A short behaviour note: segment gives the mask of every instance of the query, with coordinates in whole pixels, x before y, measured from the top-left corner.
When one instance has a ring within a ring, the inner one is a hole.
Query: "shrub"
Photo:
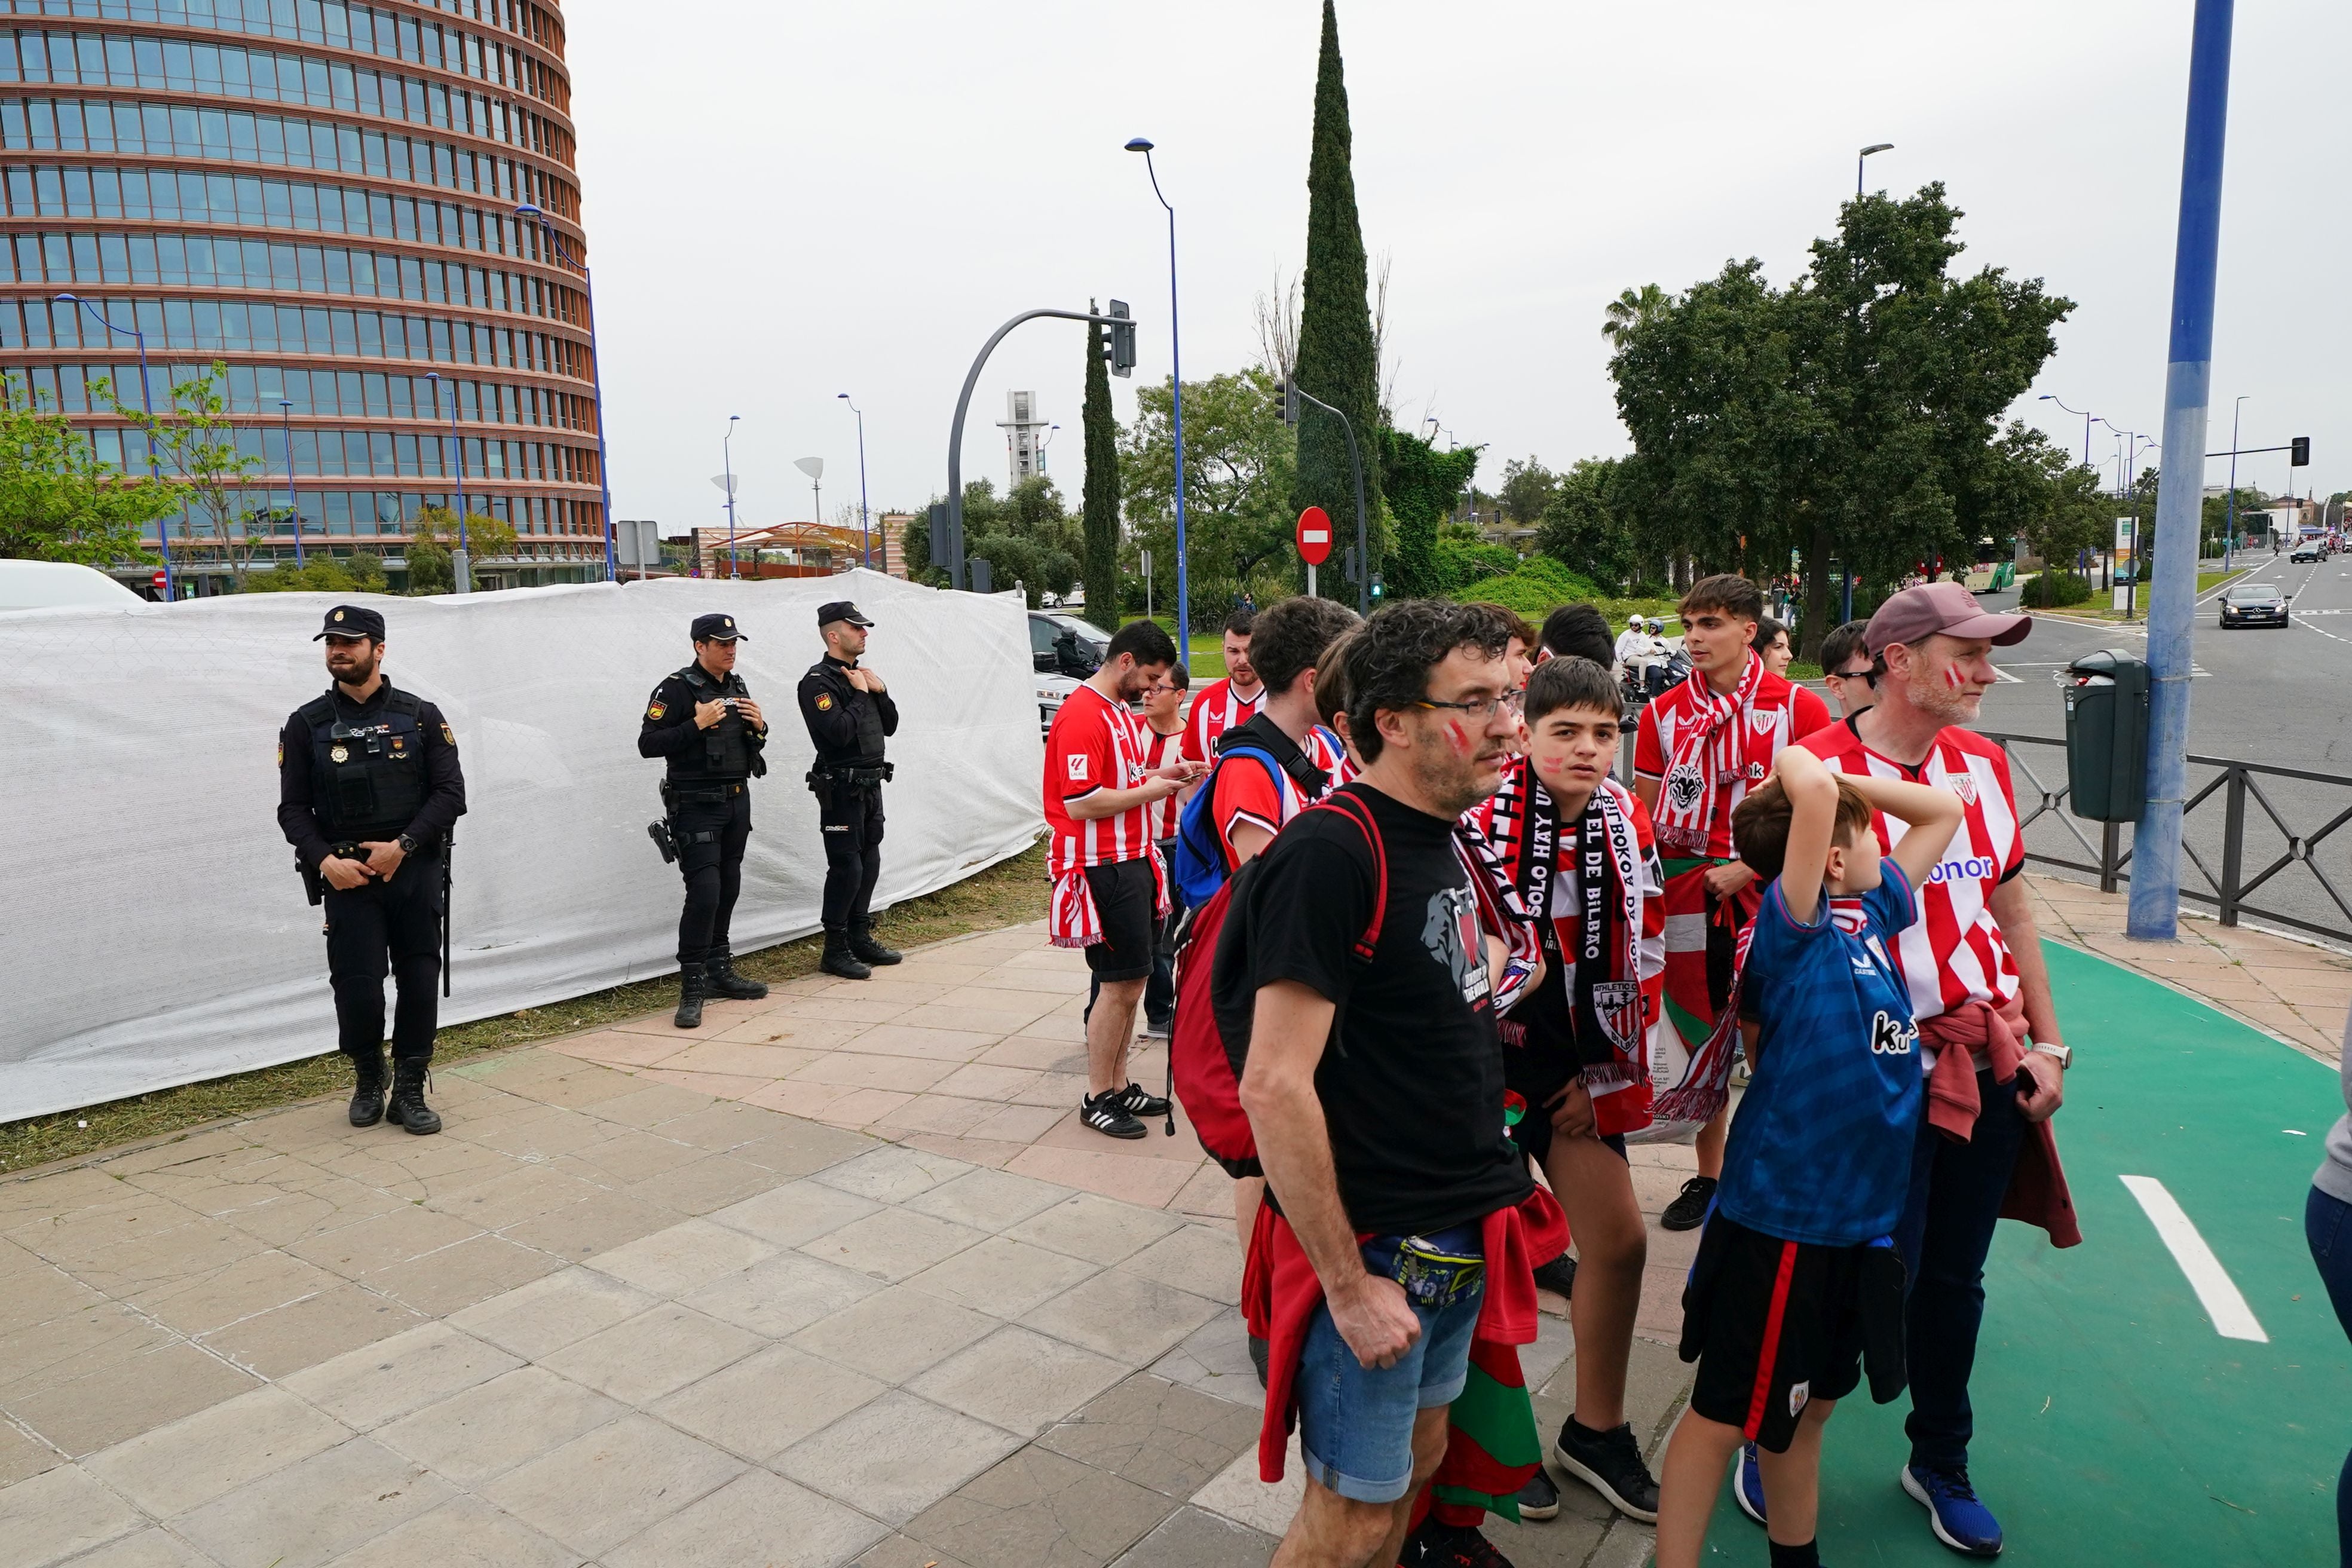
[[[1538,624],[1553,609],[1566,603],[1600,601],[1606,596],[1588,580],[1551,558],[1538,555],[1517,563],[1515,570],[1471,582],[1447,595],[1460,602],[1491,602],[1502,605]]]
[[[2093,597],[2093,589],[2088,582],[2073,573],[2046,570],[2025,583],[2021,596],[2021,603],[2031,607],[2053,608],[2086,603]]]

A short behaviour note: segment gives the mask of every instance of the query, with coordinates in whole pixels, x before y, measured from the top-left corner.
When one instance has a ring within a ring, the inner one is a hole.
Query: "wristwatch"
[[[404,832],[394,841],[404,856],[415,855],[420,847],[417,839]]]
[[[2063,1072],[2071,1067],[2072,1048],[2063,1044],[2049,1044],[2035,1042],[2031,1048],[2034,1053],[2047,1056],[2056,1060]]]

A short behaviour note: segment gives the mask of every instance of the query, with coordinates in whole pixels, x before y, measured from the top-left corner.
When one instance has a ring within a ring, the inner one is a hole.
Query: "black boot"
[[[724,947],[712,950],[706,965],[707,988],[709,994],[718,997],[743,1000],[761,1000],[768,994],[769,986],[743,976],[733,968],[730,952]]]
[[[870,966],[896,965],[903,960],[900,952],[882,943],[873,936],[870,924],[858,921],[850,927],[847,935],[848,949],[857,959]]]
[[[838,928],[827,928],[820,968],[824,973],[846,979],[866,980],[871,977],[871,967],[854,952],[847,931]]]
[[[353,1127],[370,1127],[382,1120],[385,1111],[386,1075],[381,1046],[352,1059],[356,1070],[356,1087],[350,1104],[349,1120]]]
[[[403,1127],[413,1135],[429,1135],[441,1131],[442,1119],[426,1104],[424,1096],[429,1071],[423,1063],[394,1061],[393,1090],[386,1114],[390,1122]]]
[[[704,1003],[709,990],[706,966],[701,963],[682,963],[681,968],[681,987],[680,999],[673,1019],[676,1027],[689,1029],[698,1027],[701,1024]]]

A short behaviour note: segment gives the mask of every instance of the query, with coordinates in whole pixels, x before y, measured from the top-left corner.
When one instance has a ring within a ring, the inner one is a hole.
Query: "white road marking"
[[[2155,1178],[2126,1174],[2118,1177],[2137,1201],[2191,1286],[2221,1337],[2267,1343],[2270,1339],[2215,1255],[2168,1189]]]

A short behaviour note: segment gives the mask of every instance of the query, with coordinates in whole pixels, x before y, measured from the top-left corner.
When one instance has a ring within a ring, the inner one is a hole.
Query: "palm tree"
[[[1605,308],[1605,319],[1601,331],[1613,343],[1621,343],[1624,336],[1635,327],[1663,312],[1669,303],[1669,297],[1657,284],[1643,284],[1638,290],[1629,288]]]

